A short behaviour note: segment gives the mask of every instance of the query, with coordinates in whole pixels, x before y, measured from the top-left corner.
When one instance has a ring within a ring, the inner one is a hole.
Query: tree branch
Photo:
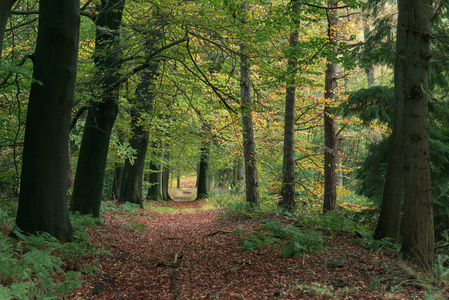
[[[150,61],[157,55],[165,50],[183,42],[188,42],[188,37],[187,35],[182,38],[158,49],[153,52],[146,57],[145,62],[138,66],[134,68],[127,74],[112,84],[106,92],[110,92],[116,88],[119,85],[124,82],[128,80],[129,77],[149,67],[150,65]]]
[[[32,59],[32,54],[26,54],[20,61],[17,65],[17,67],[21,66],[25,63],[28,58]],[[14,72],[10,72],[6,75],[5,79],[4,77],[0,83],[0,88],[4,86],[12,75],[13,73]]]
[[[230,107],[229,105],[223,98],[218,91],[214,85],[212,85],[205,75],[201,70],[194,59],[191,53],[189,46],[189,41],[187,41],[186,48],[187,46],[188,53],[197,70],[198,70],[204,79],[206,84],[210,86],[214,92],[219,98],[221,102],[225,105],[226,108],[236,114],[237,114],[235,110]]]

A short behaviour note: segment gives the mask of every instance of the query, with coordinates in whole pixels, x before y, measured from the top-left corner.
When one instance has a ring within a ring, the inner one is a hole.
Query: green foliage
[[[376,121],[387,124],[391,124],[393,113],[393,104],[394,92],[392,87],[376,86],[368,89],[361,89],[351,94],[347,101],[342,103],[339,108],[343,113],[344,116],[355,115],[359,117],[366,125]]]
[[[131,232],[142,232],[147,228],[145,224],[142,223],[135,220],[134,220],[130,222],[129,222],[126,229]]]
[[[371,238],[367,238],[363,240],[363,245],[371,250],[376,252],[380,251],[387,252],[400,253],[400,251],[401,245],[390,238],[385,238],[378,240]]]
[[[445,282],[449,284],[449,255],[447,254],[437,254],[436,257],[433,267],[433,273],[436,281],[441,282]]]
[[[249,235],[242,240],[242,245],[237,248],[239,249],[249,251],[255,250],[271,246],[282,249],[282,257],[301,256],[310,252],[319,252],[324,250],[323,244],[323,240],[321,232],[310,230],[302,230],[291,225],[285,226],[281,223],[277,221],[265,221],[255,231],[251,231]]]
[[[228,192],[220,191],[212,191],[209,199],[213,206],[215,206],[218,210],[218,218],[226,219],[235,221],[251,219],[260,219],[271,215],[280,213],[277,207],[277,200],[272,196],[262,196],[260,199],[260,207],[255,207],[248,202],[243,200],[241,195],[233,195]]]
[[[132,203],[128,202],[125,202],[119,206],[120,211],[124,213],[136,213],[141,207],[137,204]]]
[[[64,263],[62,258],[52,253],[59,250],[61,246],[57,240],[49,235],[44,233],[28,236],[16,231],[15,233],[19,239],[17,240],[0,234],[0,294],[7,299],[15,298],[18,299],[31,299],[35,298],[58,299],[60,295],[71,292],[75,288],[79,287],[82,281],[77,278],[82,274],[71,270],[63,272]],[[60,274],[56,278],[54,274]]]
[[[0,291],[1,299],[60,299],[63,294],[68,294],[81,285],[80,277],[82,273],[93,274],[99,270],[95,265],[88,265],[83,263],[83,259],[88,256],[101,256],[109,253],[101,249],[97,249],[91,242],[84,228],[95,226],[95,219],[89,216],[83,216],[79,214],[72,214],[71,218],[74,230],[71,242],[61,243],[47,233],[40,233],[36,235],[26,235],[19,231],[13,231],[17,238],[8,237],[0,232]]]
[[[335,212],[327,212],[324,216],[323,214],[310,212],[300,213],[297,220],[298,224],[304,226],[308,228],[314,228],[324,230],[328,232],[332,235],[334,235],[340,232],[354,232],[356,231],[361,234],[366,234],[366,227],[363,225],[352,220],[347,216],[342,213]]]

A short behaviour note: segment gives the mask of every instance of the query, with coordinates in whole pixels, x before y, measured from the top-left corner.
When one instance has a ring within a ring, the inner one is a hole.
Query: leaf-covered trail
[[[326,239],[328,253],[308,254],[303,257],[280,258],[278,251],[263,249],[250,252],[235,249],[240,238],[232,233],[233,229],[237,227],[248,229],[253,227],[252,222],[227,223],[214,220],[217,214],[213,211],[182,212],[173,214],[142,211],[137,214],[110,212],[104,214],[102,227],[89,230],[94,243],[113,253],[113,256],[100,257],[100,271],[97,275],[84,278],[86,281],[81,289],[68,299],[82,297],[86,299],[272,299],[279,295],[284,299],[327,299],[331,298],[374,299],[394,298],[399,299],[409,299],[417,297],[420,293],[415,287],[405,286],[401,283],[407,282],[407,275],[395,260],[384,254],[373,253],[354,243],[349,235],[340,238]],[[146,225],[142,232],[129,230],[138,222]],[[184,203],[172,202],[176,206],[197,206],[201,204],[197,202]]]

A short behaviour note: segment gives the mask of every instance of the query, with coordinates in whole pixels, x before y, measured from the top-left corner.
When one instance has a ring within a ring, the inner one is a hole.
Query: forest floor
[[[218,218],[216,210],[208,209],[205,201],[189,201],[190,190],[184,190],[185,198],[177,198],[165,204],[158,204],[161,209],[144,209],[131,213],[112,211],[104,212],[101,227],[88,230],[94,244],[107,250],[113,254],[94,258],[99,260],[96,275],[84,277],[83,287],[65,299],[284,299],[435,299],[435,296],[427,298],[430,286],[416,278],[420,276],[392,253],[374,252],[363,247],[360,239],[351,233],[342,233],[332,237],[326,236],[324,244],[327,250],[319,253],[307,253],[300,257],[281,258],[279,250],[267,248],[251,251],[237,250],[242,234],[235,234],[235,229],[252,230],[260,221],[251,220],[235,222]],[[442,300],[448,294],[440,294]]]

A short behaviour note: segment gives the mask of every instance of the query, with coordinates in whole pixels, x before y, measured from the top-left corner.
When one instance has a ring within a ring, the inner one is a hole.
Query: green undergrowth
[[[325,250],[323,243],[323,237],[321,232],[307,229],[301,229],[291,225],[285,225],[277,221],[262,221],[260,226],[257,227],[255,231],[250,231],[249,234],[241,239],[241,245],[237,248],[242,250],[251,251],[263,248],[270,247],[276,249],[281,249],[281,253],[282,257],[299,256],[312,252],[320,252]],[[236,230],[234,234],[242,234],[243,232]]]
[[[95,248],[84,228],[95,226],[96,220],[89,216],[82,216],[78,214],[71,214],[71,219],[74,230],[71,242],[62,243],[46,233],[41,233],[34,235],[26,235],[18,230],[13,231],[17,238],[12,238],[0,231],[0,299],[59,299],[64,295],[72,292],[81,285],[82,281],[79,277],[83,274],[93,275],[99,272],[98,260],[101,256],[109,254],[106,250]],[[12,215],[0,208],[2,227],[13,219]],[[84,262],[88,257],[89,263]]]

